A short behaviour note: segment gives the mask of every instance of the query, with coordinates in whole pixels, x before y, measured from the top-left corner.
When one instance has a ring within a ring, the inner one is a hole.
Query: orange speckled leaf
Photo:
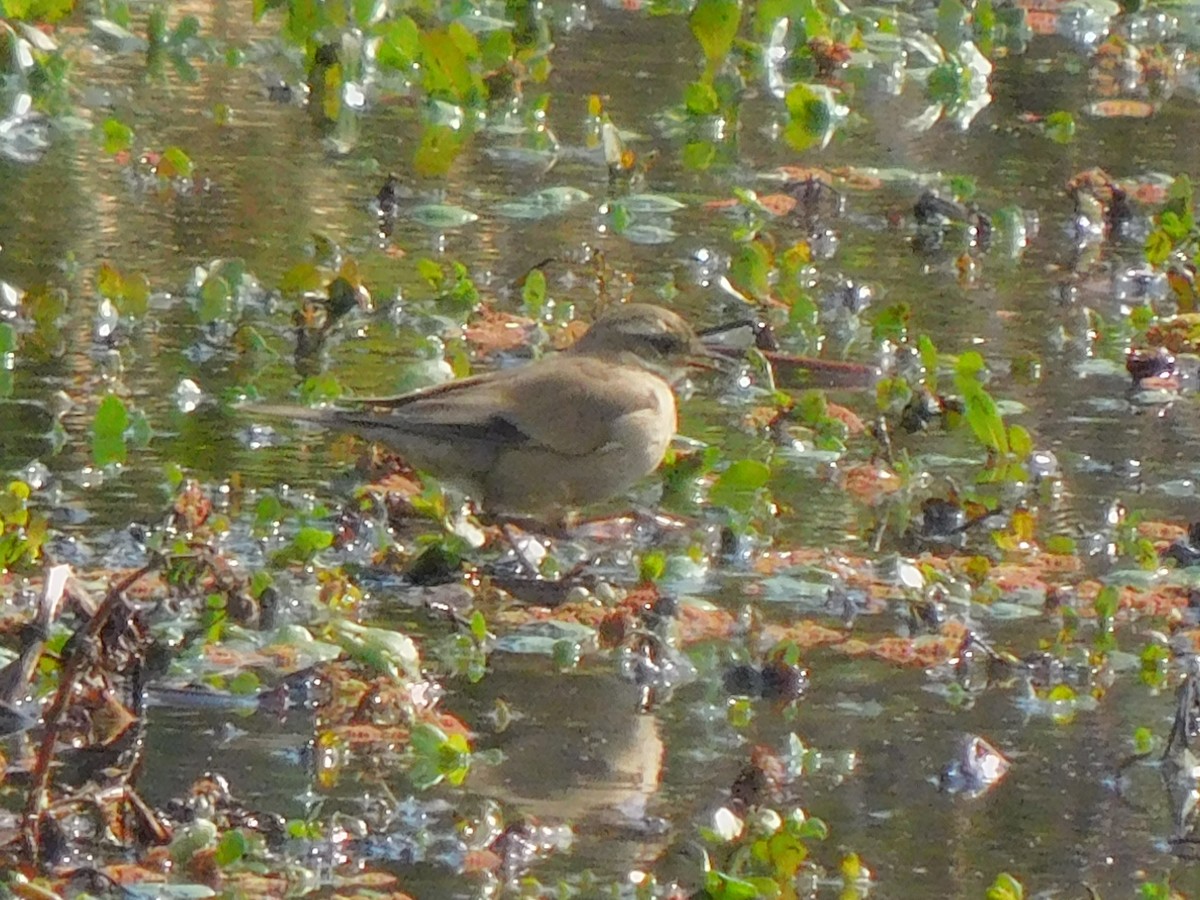
[[[843,632],[807,621],[803,621],[786,627],[773,627],[765,629],[765,634],[774,644],[783,641],[792,641],[802,649],[843,643],[847,639]]]
[[[829,416],[842,422],[847,428],[848,432],[852,435],[862,434],[865,430],[865,425],[860,417],[854,412],[848,408],[834,403],[828,403],[826,411]]]
[[[1058,28],[1058,13],[1041,10],[1026,10],[1026,20],[1032,33],[1038,35],[1049,36],[1056,35]]]
[[[1091,115],[1106,118],[1147,118],[1155,112],[1155,107],[1149,102],[1131,99],[1113,99],[1097,101],[1085,106],[1084,110]]]
[[[329,730],[332,734],[349,744],[385,744],[395,746],[402,746],[408,743],[410,736],[410,730],[404,726],[378,726],[369,724],[338,725]]]
[[[706,610],[685,604],[679,608],[679,622],[681,639],[686,643],[717,638],[730,638],[736,633],[736,621],[733,615],[724,609]]]
[[[1139,535],[1152,541],[1168,543],[1185,538],[1188,530],[1183,526],[1171,523],[1151,521],[1143,521],[1138,524],[1137,531]]]
[[[495,871],[500,867],[502,860],[495,852],[485,849],[468,851],[463,857],[462,868],[465,873],[475,873]]]
[[[501,312],[484,307],[479,314],[465,329],[465,338],[485,355],[503,351],[510,351],[525,346],[529,341],[531,333],[536,326],[532,319]]]
[[[863,464],[845,470],[843,474],[842,487],[857,500],[873,505],[883,497],[900,489],[902,482],[899,476],[890,470],[873,464]]]

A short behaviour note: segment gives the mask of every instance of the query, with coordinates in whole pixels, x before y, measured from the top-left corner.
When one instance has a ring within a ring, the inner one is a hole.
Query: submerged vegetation
[[[0,892],[24,897],[274,895],[708,898],[1197,895],[1194,743],[1200,736],[1195,397],[1200,239],[1191,179],[1200,6],[1099,0],[847,5],[830,0],[579,3],[271,0],[229,5],[0,0],[0,664]],[[712,347],[713,361],[678,384],[682,432],[654,477],[570,523],[495,521],[461,493],[380,447],[258,417],[256,400],[324,404],[395,393],[526,361],[568,346],[603,310],[636,299],[684,313]]]

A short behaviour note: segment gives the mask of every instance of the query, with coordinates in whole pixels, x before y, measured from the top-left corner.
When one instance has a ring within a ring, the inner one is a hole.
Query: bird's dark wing
[[[657,410],[660,398],[649,380],[656,377],[639,369],[590,357],[566,354],[515,369],[503,370],[453,381],[397,397],[363,400],[361,411],[343,409],[337,413],[341,427],[371,431],[385,420],[411,434],[435,440],[486,441],[499,448],[537,445],[565,455],[586,455],[612,442],[614,423],[632,413]]]

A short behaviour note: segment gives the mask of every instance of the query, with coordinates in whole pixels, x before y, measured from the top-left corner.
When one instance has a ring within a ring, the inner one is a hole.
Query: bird
[[[392,397],[365,398],[352,408],[255,405],[253,412],[353,433],[391,448],[414,468],[460,486],[485,514],[557,521],[577,510],[617,496],[657,469],[677,431],[677,406],[670,378],[684,365],[701,363],[707,352],[688,322],[672,310],[648,303],[626,303],[608,310],[568,349],[518,367],[487,372]]]

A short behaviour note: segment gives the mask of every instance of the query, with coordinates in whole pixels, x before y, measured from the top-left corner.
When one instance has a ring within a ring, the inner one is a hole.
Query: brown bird
[[[413,466],[459,485],[488,513],[546,517],[617,496],[658,467],[677,429],[676,403],[668,377],[671,369],[706,353],[690,326],[674,312],[651,304],[625,304],[604,315],[568,350],[517,368],[493,371],[395,397],[362,400],[358,408],[310,408],[287,406],[254,406],[251,411],[351,432],[393,448]]]

